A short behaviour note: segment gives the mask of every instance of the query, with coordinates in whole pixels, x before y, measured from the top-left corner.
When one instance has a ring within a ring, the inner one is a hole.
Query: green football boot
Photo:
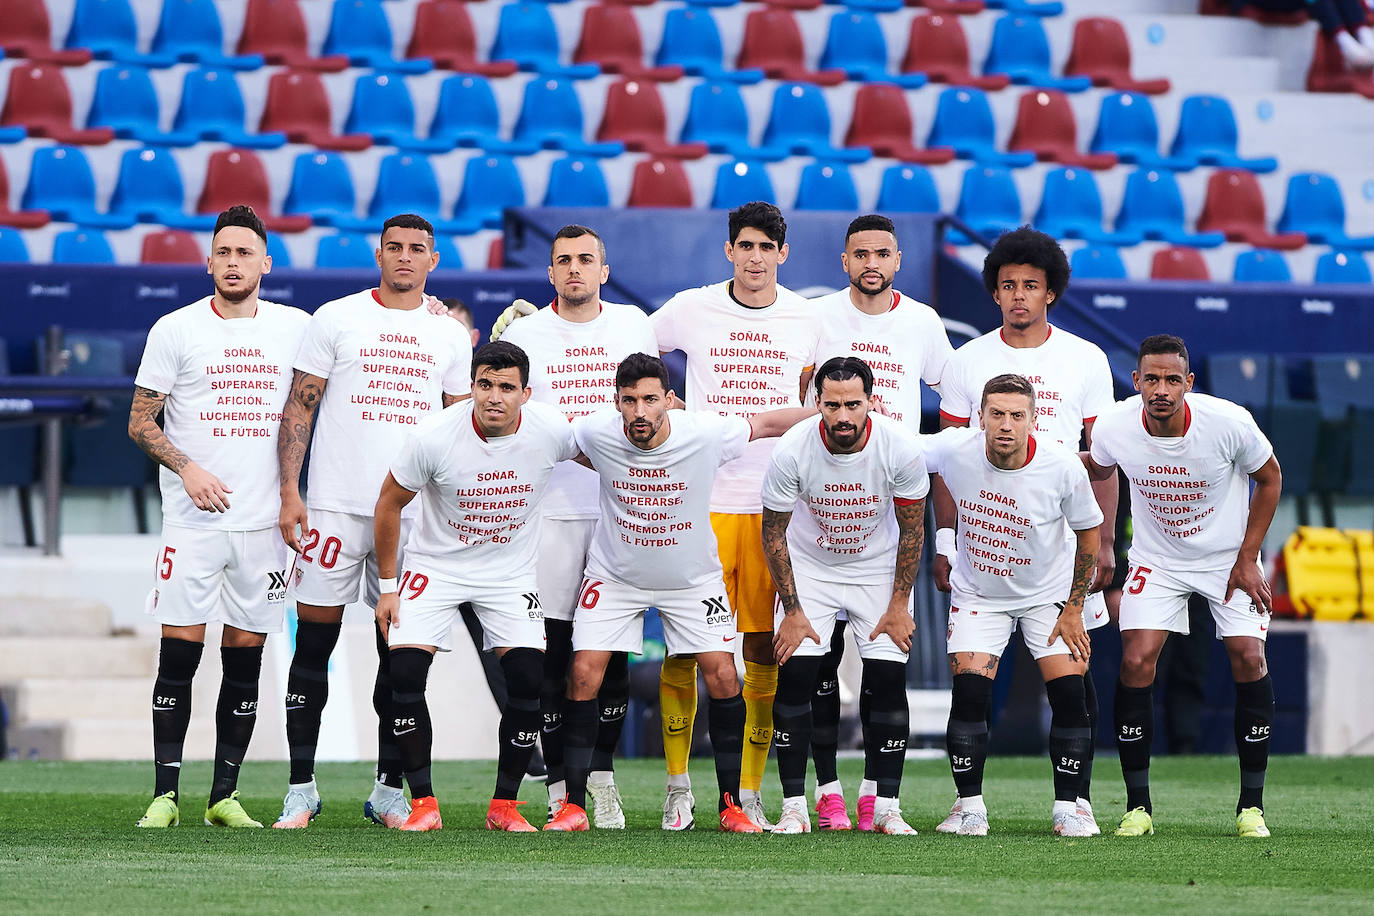
[[[142,818],[135,825],[140,828],[159,828],[174,827],[179,824],[179,812],[175,792],[168,792],[153,799]]]
[[[250,817],[244,810],[238,800],[239,791],[234,791],[230,796],[221,800],[206,810],[204,822],[207,826],[220,826],[238,828],[262,828],[263,824]]]
[[[1153,835],[1154,831],[1151,814],[1142,807],[1138,807],[1124,814],[1118,827],[1115,831],[1115,835],[1129,837],[1147,835]]]

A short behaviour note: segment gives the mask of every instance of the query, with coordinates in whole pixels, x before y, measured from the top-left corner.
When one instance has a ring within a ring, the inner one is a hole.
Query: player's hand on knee
[[[1102,591],[1112,582],[1115,573],[1116,559],[1114,546],[1104,546],[1099,549],[1095,574],[1089,588],[1089,593],[1094,593]]]
[[[520,317],[534,314],[538,308],[526,299],[517,299],[506,309],[502,312],[493,325],[489,338],[492,342],[498,340],[511,323]]]
[[[378,625],[384,637],[389,636],[389,629],[400,622],[399,605],[399,595],[394,591],[380,595],[375,611],[375,617]]]
[[[937,589],[942,592],[949,593],[951,589],[950,579],[951,565],[949,558],[942,554],[936,554],[932,563],[932,573]]]
[[[214,475],[193,462],[189,462],[179,473],[185,490],[195,506],[202,511],[213,512],[223,512],[229,510],[230,504],[227,495],[233,491]]]
[[[774,636],[773,643],[774,653],[779,665],[786,663],[805,639],[810,638],[818,645],[822,644],[820,638],[803,612],[798,612],[785,615]]]
[[[1061,607],[1061,613],[1050,635],[1047,645],[1053,645],[1057,639],[1062,638],[1069,649],[1074,660],[1078,662],[1088,662],[1091,651],[1091,643],[1082,620],[1081,605],[1074,609]]]
[[[1236,590],[1242,591],[1250,596],[1258,612],[1266,615],[1271,612],[1272,595],[1270,587],[1259,566],[1254,560],[1238,559],[1229,575],[1224,599],[1224,603],[1229,603]]]
[[[284,541],[293,551],[299,554],[302,550],[300,537],[309,530],[306,507],[298,494],[288,497],[283,497],[279,517],[279,530]]]
[[[877,625],[869,635],[869,640],[873,641],[885,634],[904,652],[910,652],[913,635],[916,629],[914,620],[904,604],[899,607],[890,607],[879,620]]]

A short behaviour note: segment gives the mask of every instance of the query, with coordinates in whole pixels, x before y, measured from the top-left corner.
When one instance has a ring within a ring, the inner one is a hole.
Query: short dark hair
[[[1007,265],[1028,265],[1043,270],[1046,275],[1046,284],[1057,301],[1068,286],[1070,275],[1070,265],[1063,251],[1052,236],[1025,226],[1001,235],[985,258],[982,273],[985,290],[995,297],[1000,269]]]
[[[496,371],[511,368],[518,368],[522,387],[528,387],[530,366],[528,356],[522,348],[503,340],[499,340],[483,345],[473,354],[470,373],[472,381],[476,380],[479,367],[485,366]]]
[[[866,214],[853,219],[847,229],[845,238],[846,244],[851,236],[857,233],[867,231],[884,231],[896,236],[895,226],[892,220],[885,216],[878,214]]]
[[[1184,340],[1178,336],[1167,334],[1158,334],[1144,338],[1139,347],[1137,361],[1137,367],[1146,355],[1164,355],[1175,354],[1181,356],[1186,370],[1189,369],[1190,361],[1188,351]]]
[[[617,390],[635,385],[640,380],[650,378],[659,379],[665,392],[671,390],[668,368],[660,358],[640,352],[629,354],[618,366],[615,377],[615,385]]]
[[[220,213],[215,223],[212,238],[225,227],[234,226],[248,228],[261,238],[265,246],[267,242],[267,233],[264,223],[251,206],[243,205],[234,205]]]
[[[743,228],[753,228],[762,232],[780,247],[785,243],[786,231],[786,222],[779,208],[772,204],[764,201],[753,201],[742,205],[730,211],[728,216],[729,238],[730,243],[734,244]]]
[[[597,232],[589,227],[577,224],[568,224],[558,230],[554,237],[554,243],[560,239],[573,239],[585,236],[591,236],[596,240],[599,254],[603,265],[607,263],[606,247],[603,239]],[[550,257],[552,261],[553,249],[553,242],[551,245]]]
[[[1006,393],[1011,394],[1022,394],[1029,398],[1030,404],[1033,411],[1036,397],[1034,388],[1027,378],[1018,374],[1008,373],[995,376],[987,381],[983,389],[980,404],[980,409],[985,406],[989,395]]]
[[[845,381],[857,377],[861,379],[865,396],[872,396],[874,380],[871,368],[864,360],[853,356],[834,357],[826,361],[815,373],[814,382],[818,400],[821,395],[824,381],[828,379],[836,382]]]
[[[394,227],[399,228],[423,230],[429,237],[431,248],[433,247],[434,229],[432,223],[420,215],[412,213],[401,213],[388,218],[383,224],[382,235],[384,236],[387,230]]]

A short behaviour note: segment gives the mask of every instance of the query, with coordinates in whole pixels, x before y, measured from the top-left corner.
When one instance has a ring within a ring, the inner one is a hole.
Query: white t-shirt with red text
[[[390,472],[399,485],[418,494],[422,510],[405,547],[405,556],[451,582],[482,585],[532,580],[539,538],[540,504],[554,466],[579,454],[568,422],[560,411],[542,404],[526,403],[521,409],[519,423],[513,435],[487,439],[476,425],[472,401],[467,399],[422,420],[391,464]]]
[[[863,584],[892,582],[899,534],[893,510],[894,502],[912,502],[926,497],[930,479],[916,435],[892,418],[870,414],[865,445],[858,453],[834,454],[825,443],[822,420],[813,417],[800,422],[779,439],[762,486],[763,506],[775,512],[793,512],[786,534],[794,571],[810,577]]]
[[[222,319],[209,296],[161,317],[150,330],[135,385],[167,395],[164,405],[164,431],[170,443],[230,488],[229,509],[223,513],[202,511],[194,506],[176,473],[163,466],[159,474],[164,522],[175,526],[201,529],[246,531],[275,527],[280,511],[277,447],[282,412],[291,388],[292,365],[311,317],[300,309],[260,300],[252,318]]]
[[[314,314],[294,366],[299,370],[328,380],[315,419],[306,501],[309,508],[371,516],[389,465],[402,446],[407,432],[415,429],[423,418],[442,408],[442,394],[461,395],[470,392],[471,340],[466,328],[449,317],[430,313],[424,306],[405,311],[383,307],[375,288],[323,304]],[[413,517],[418,508],[406,507],[405,517]]]
[[[868,363],[874,374],[874,394],[881,397],[886,415],[904,423],[914,432],[918,432],[921,418],[921,380],[933,387],[939,386],[947,364],[954,353],[939,315],[927,305],[892,289],[892,308],[880,315],[865,314],[851,302],[849,287],[811,301],[821,320],[820,342],[815,357],[817,371],[826,360],[836,357],[855,356]],[[808,404],[815,401],[815,390],[808,391]]]
[[[1091,421],[1113,404],[1114,390],[1109,364],[1103,351],[1096,344],[1051,325],[1047,339],[1039,347],[1015,348],[1006,344],[1000,328],[967,342],[953,354],[941,383],[940,415],[956,425],[979,426],[977,418],[985,382],[998,375],[1011,372],[1026,377],[1036,391],[1034,431],[1042,443],[1049,437],[1073,450],[1078,448],[1085,422]]]
[[[1018,470],[1002,470],[987,459],[984,431],[979,429],[949,428],[922,440],[927,466],[932,473],[939,473],[950,490],[958,511],[957,549],[951,560],[952,603],[955,607],[996,610],[1017,610],[1067,600],[1072,582],[1074,555],[1070,533],[1098,527],[1103,519],[1080,456],[1055,442],[1030,437],[1028,461]]]
[[[1091,456],[1099,466],[1119,466],[1130,482],[1133,534],[1129,555],[1132,564],[1174,571],[1226,571],[1233,566],[1245,532],[1249,510],[1249,475],[1259,470],[1273,454],[1273,448],[1247,410],[1229,401],[1191,392],[1184,397],[1184,434],[1179,437],[1155,437],[1146,429],[1142,397],[1136,396],[1119,403],[1101,416],[1094,427]]]
[[[616,403],[614,380],[617,368],[626,357],[637,352],[658,356],[657,343],[647,314],[635,306],[602,302],[600,314],[589,322],[573,322],[559,316],[556,304],[513,322],[501,338],[524,349],[530,360],[531,400],[559,408],[570,418],[583,416]],[[543,504],[544,517],[562,519],[596,519],[599,492],[595,473],[577,463],[565,463],[556,468]]]
[[[742,305],[730,294],[730,280],[677,293],[650,317],[660,351],[682,350],[687,357],[685,402],[689,410],[745,417],[776,409],[801,406],[800,380],[803,372],[813,366],[820,325],[813,303],[779,285],[774,303],[758,309]],[[761,512],[760,487],[774,443],[770,438],[751,442],[743,455],[719,469],[710,506],[713,512],[732,514],[757,514]]]
[[[573,432],[583,453],[590,459],[600,479],[600,514],[588,553],[587,576],[618,581],[643,589],[681,589],[722,579],[716,537],[710,522],[711,493],[719,467],[743,454],[752,434],[748,419],[701,412],[668,410],[669,436],[655,448],[643,450],[628,439],[620,411],[609,409],[573,421]]]

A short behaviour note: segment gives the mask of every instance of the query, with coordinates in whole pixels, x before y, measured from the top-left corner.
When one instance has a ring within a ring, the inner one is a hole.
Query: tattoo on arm
[[[1097,550],[1076,550],[1073,576],[1070,593],[1070,600],[1080,604],[1084,601],[1096,567]]]
[[[326,380],[297,369],[293,374],[292,387],[283,411],[277,446],[279,463],[280,484],[298,486],[305,452],[309,444],[314,417],[326,384]]]
[[[919,564],[923,544],[925,500],[919,499],[909,504],[894,504],[899,533],[894,574],[893,593],[894,598],[904,598],[910,594]]]
[[[166,394],[136,385],[129,421],[128,432],[131,439],[153,460],[178,473],[190,462],[189,458],[170,441],[156,421],[165,407]]]
[[[787,529],[792,512],[776,512],[765,507],[763,511],[762,536],[764,554],[782,606],[786,613],[793,613],[800,608],[786,537]]]

